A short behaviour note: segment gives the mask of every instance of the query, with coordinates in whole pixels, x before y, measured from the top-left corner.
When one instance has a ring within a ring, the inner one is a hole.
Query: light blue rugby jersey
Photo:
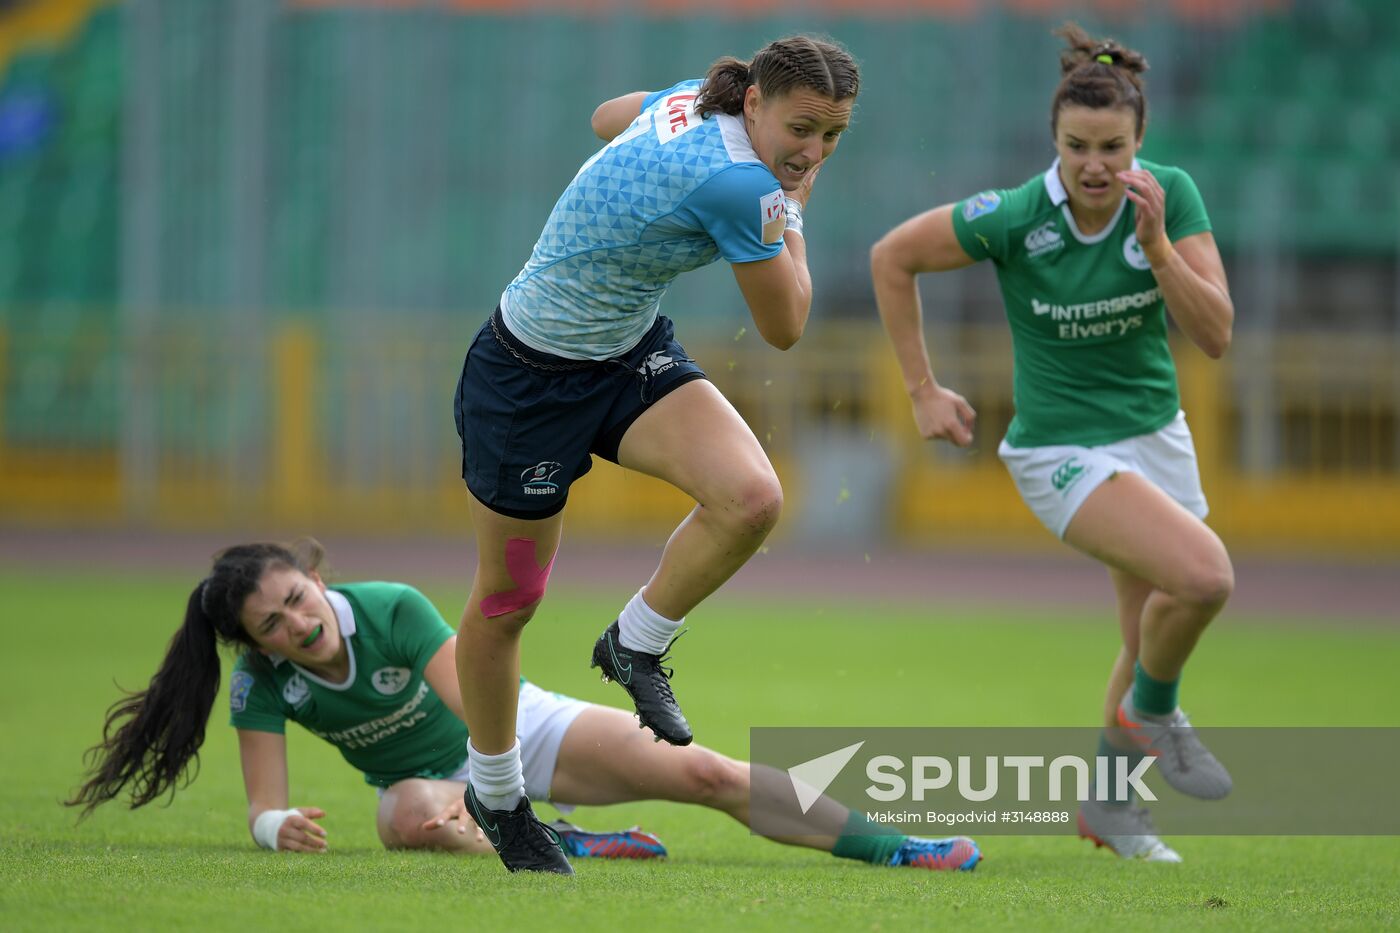
[[[557,201],[528,263],[502,294],[501,307],[508,328],[526,344],[543,352],[574,359],[604,359],[619,355],[636,344],[654,323],[662,296],[673,278],[721,258],[733,263],[770,259],[783,250],[784,198],[776,176],[757,159],[741,118],[716,113],[703,120],[693,111],[701,80],[688,80],[644,98],[641,112],[630,127],[587,161]]]

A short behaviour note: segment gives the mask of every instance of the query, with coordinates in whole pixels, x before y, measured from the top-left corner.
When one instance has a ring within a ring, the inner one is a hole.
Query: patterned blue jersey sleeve
[[[785,220],[783,191],[768,167],[756,162],[734,164],[718,172],[688,196],[677,211],[678,217],[705,231],[715,241],[723,258],[731,264],[771,259],[782,251]]]

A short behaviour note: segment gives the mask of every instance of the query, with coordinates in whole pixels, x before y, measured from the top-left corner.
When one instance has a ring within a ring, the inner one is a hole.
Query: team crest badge
[[[284,685],[282,693],[284,700],[290,705],[295,707],[305,702],[309,696],[309,686],[301,674],[296,673]]]
[[[375,671],[371,676],[371,684],[377,692],[386,696],[398,693],[408,685],[411,674],[410,669],[401,667],[386,667]]]
[[[521,480],[524,494],[530,495],[551,494],[559,491],[559,485],[554,479],[555,475],[562,469],[562,463],[553,461],[543,461],[534,466],[526,468],[521,474]]]
[[[1128,265],[1135,269],[1145,271],[1150,269],[1150,264],[1143,251],[1134,232],[1125,239],[1123,246],[1123,256]]]

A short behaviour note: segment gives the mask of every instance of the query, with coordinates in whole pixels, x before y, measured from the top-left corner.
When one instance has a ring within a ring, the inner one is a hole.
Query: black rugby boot
[[[469,783],[464,796],[467,807],[505,866],[510,872],[525,871],[573,875],[574,871],[563,851],[558,835],[536,818],[528,797],[523,796],[513,811],[498,811],[487,808],[477,799],[473,788]]]
[[[620,643],[618,621],[614,621],[598,639],[593,650],[590,667],[600,668],[604,682],[615,681],[625,689],[634,702],[641,726],[652,730],[658,741],[664,739],[672,745],[687,746],[693,741],[693,733],[672,692],[669,680],[674,671],[661,665],[668,657],[625,648]]]

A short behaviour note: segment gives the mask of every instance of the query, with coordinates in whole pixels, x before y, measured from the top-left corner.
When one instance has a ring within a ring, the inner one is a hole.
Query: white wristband
[[[254,823],[252,833],[255,840],[259,846],[274,851],[278,849],[277,841],[280,828],[289,816],[296,811],[290,810],[266,810],[259,814]]]
[[[802,206],[795,198],[785,196],[785,229],[794,232],[799,236],[803,236],[803,225]]]

